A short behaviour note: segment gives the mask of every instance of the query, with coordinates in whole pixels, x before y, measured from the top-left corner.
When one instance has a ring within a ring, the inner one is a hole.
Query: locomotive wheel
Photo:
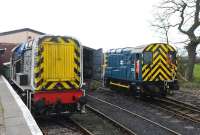
[[[146,96],[144,92],[144,87],[142,85],[134,86],[136,85],[133,86],[132,84],[131,89],[131,93],[130,91],[131,95],[132,95],[137,98],[141,98],[146,97]]]
[[[105,87],[108,87],[109,89],[110,84],[110,80],[108,79],[106,79],[104,83],[105,83]]]
[[[162,97],[166,97],[166,96],[169,91],[170,90],[163,87],[160,87],[160,96]]]

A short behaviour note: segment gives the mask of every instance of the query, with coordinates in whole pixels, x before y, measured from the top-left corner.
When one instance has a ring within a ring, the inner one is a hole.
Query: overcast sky
[[[0,14],[1,12],[0,31],[1,32],[23,28],[31,28],[43,32],[51,34],[60,35],[65,35],[72,36],[76,38],[83,44],[90,47],[95,48],[105,48],[103,49],[131,46],[136,46],[149,43],[155,42],[159,42],[160,40],[158,36],[152,29],[149,22],[152,18],[153,5],[157,4],[161,0],[2,0],[1,3]]]

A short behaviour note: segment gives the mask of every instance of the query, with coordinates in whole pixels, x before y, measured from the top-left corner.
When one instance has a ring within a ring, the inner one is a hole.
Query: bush
[[[184,78],[186,73],[187,65],[187,63],[184,63],[183,58],[179,56],[177,58],[177,63],[178,63],[177,67],[177,71],[178,75],[177,74],[178,80],[186,80]]]
[[[200,82],[200,64],[195,64],[194,71],[194,80],[198,82]]]
[[[189,82],[183,81],[179,81],[179,83],[182,88],[193,89],[199,89],[200,87],[200,83],[195,81],[191,82],[187,81]]]

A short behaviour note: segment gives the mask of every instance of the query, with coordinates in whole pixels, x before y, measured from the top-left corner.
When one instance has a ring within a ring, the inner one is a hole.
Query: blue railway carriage
[[[160,43],[153,43],[155,44],[150,44],[133,48],[128,48],[112,49],[107,52],[105,56],[105,63],[106,67],[105,68],[104,81],[106,86],[113,88],[113,86],[127,89],[131,92],[141,95],[160,96],[165,96],[169,90],[178,89],[177,76],[177,60],[176,55],[177,53],[174,47],[168,44]]]

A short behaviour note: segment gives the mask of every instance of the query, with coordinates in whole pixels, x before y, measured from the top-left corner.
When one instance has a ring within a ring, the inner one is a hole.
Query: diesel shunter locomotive
[[[15,48],[13,50],[11,61],[11,80],[16,86],[20,88],[23,97],[29,109],[38,114],[48,113],[50,112],[54,113],[61,112],[73,112],[78,111],[84,108],[85,100],[84,95],[85,97],[84,91],[82,88],[83,83],[82,60],[82,47],[77,40],[70,37],[60,36],[56,36],[44,35],[28,41],[19,45]]]
[[[178,89],[177,76],[177,65],[176,52],[175,48],[168,44],[160,43],[148,44],[150,45],[141,46],[133,48],[128,48],[112,49],[107,52],[105,56],[106,65],[104,79],[105,85],[111,87],[111,88],[115,87],[119,87],[127,89],[132,92],[138,95],[162,96],[165,96],[169,90],[174,89]]]

